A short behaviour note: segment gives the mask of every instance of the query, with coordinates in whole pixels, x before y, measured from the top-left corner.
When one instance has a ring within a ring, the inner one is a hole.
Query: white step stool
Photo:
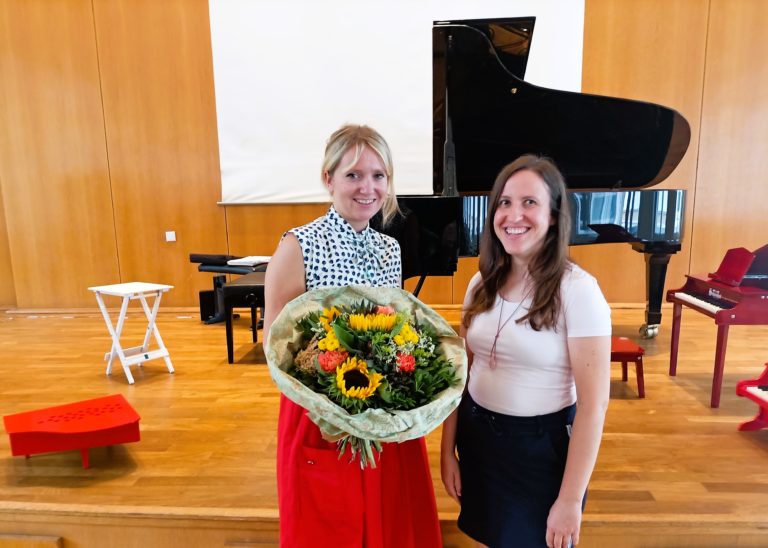
[[[162,295],[174,286],[140,282],[132,282],[111,285],[89,287],[88,289],[94,292],[100,309],[104,318],[113,341],[111,351],[105,354],[105,358],[108,362],[105,374],[110,375],[114,358],[119,358],[129,384],[134,384],[134,379],[130,370],[130,366],[154,359],[163,358],[170,373],[175,373],[169,357],[169,353],[165,346],[155,323]],[[121,344],[120,339],[126,316],[129,302],[136,299],[140,301],[148,322],[143,344],[132,348],[123,349]],[[116,325],[113,324],[103,298],[104,294],[122,298],[122,304]],[[150,334],[154,335],[158,348],[152,351],[148,351]],[[147,297],[155,297],[151,311],[147,302]]]

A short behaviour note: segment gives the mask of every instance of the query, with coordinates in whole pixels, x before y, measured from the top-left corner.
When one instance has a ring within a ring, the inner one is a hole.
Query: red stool
[[[6,430],[9,435],[12,455],[17,456],[69,450],[80,450],[83,468],[89,468],[88,448],[140,441],[139,422],[140,416],[120,394],[5,416],[4,421]]]
[[[611,362],[621,362],[622,366],[622,381],[626,382],[628,379],[628,362],[634,362],[635,366],[638,389],[638,394],[640,398],[645,398],[643,367],[643,361],[644,349],[625,337],[611,337]]]

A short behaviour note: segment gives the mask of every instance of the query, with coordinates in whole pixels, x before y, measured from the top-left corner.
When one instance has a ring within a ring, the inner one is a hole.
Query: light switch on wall
[[[175,242],[176,240],[176,235],[175,231],[166,231],[165,234],[165,238],[166,242]]]

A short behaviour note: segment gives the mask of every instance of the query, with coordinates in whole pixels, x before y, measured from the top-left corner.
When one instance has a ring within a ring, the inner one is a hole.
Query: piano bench
[[[626,382],[628,379],[628,362],[634,362],[635,366],[639,398],[645,398],[643,367],[643,361],[644,349],[629,339],[624,337],[611,337],[611,362],[621,362],[622,366],[622,381]]]

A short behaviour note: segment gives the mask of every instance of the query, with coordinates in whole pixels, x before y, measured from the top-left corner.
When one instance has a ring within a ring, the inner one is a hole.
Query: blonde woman
[[[376,469],[361,470],[358,463],[339,458],[335,444],[323,440],[318,427],[308,419],[303,408],[282,396],[278,429],[277,468],[281,547],[428,548],[442,546],[424,438],[397,444],[388,444],[381,454]],[[400,247],[397,241],[372,229],[369,220],[381,210],[384,222],[388,222],[398,211],[392,180],[392,159],[388,145],[378,132],[367,126],[346,125],[331,135],[327,145],[322,170],[322,179],[332,198],[332,205],[325,215],[308,224],[286,232],[273,255],[266,274],[265,291],[265,333],[287,302],[313,288],[353,285],[401,287]]]

